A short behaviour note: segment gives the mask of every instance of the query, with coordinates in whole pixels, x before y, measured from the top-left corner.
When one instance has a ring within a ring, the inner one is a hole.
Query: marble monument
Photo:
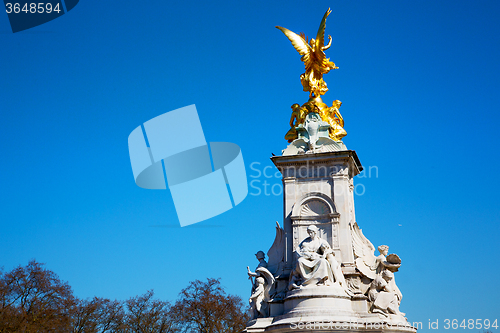
[[[284,202],[283,226],[276,222],[276,238],[266,255],[260,248],[256,255],[258,264],[254,271],[247,267],[247,273],[252,282],[250,299],[251,319],[244,330],[249,333],[266,332],[291,332],[302,328],[309,331],[342,332],[416,332],[400,309],[402,294],[395,281],[395,276],[401,265],[401,260],[397,254],[389,254],[389,247],[385,245],[378,246],[378,256],[374,246],[363,234],[356,221],[354,205],[354,179],[363,169],[355,151],[347,149],[341,139],[347,134],[344,128],[344,120],[339,111],[342,102],[335,100],[329,108],[320,97],[329,91],[322,75],[338,67],[326,57],[324,52],[332,45],[330,35],[328,46],[324,44],[326,19],[330,13],[330,8],[323,17],[316,38],[310,40],[303,34],[298,35],[285,28],[279,27],[302,57],[306,70],[300,77],[304,91],[309,92],[309,100],[302,105],[293,104],[289,130],[284,137],[289,143],[280,156],[272,156],[272,161],[282,174]]]

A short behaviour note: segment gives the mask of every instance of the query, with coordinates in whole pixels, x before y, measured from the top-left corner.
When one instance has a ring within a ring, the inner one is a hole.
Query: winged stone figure
[[[252,292],[249,301],[253,320],[259,317],[269,317],[269,308],[268,304],[272,298],[270,294],[275,282],[273,275],[264,267],[258,267],[255,272],[255,280],[252,287]]]
[[[351,226],[353,245],[354,253],[356,257],[356,266],[361,273],[372,280],[376,278],[376,277],[383,267],[383,263],[386,259],[388,248],[385,244],[378,247],[380,254],[378,257],[374,255],[375,248],[372,244],[363,234],[356,222]]]
[[[397,286],[394,277],[394,273],[398,270],[401,265],[401,260],[397,254],[388,254],[389,247],[385,245],[378,246],[379,256],[374,256],[375,248],[372,244],[363,234],[357,223],[351,224],[351,232],[355,257],[356,268],[366,277],[371,281],[370,285],[365,285],[362,291],[364,293],[368,292],[369,299],[373,302],[375,299],[374,289],[379,290],[381,284],[388,286],[382,289],[390,292],[391,295],[395,295],[395,304],[398,308],[403,295]],[[388,309],[388,303],[383,310],[387,313],[395,313],[394,310]],[[393,302],[392,296],[389,301]],[[369,291],[365,288],[369,286]],[[399,310],[396,313],[401,314]],[[370,296],[370,289],[372,291]]]
[[[297,50],[302,57],[301,58],[305,65],[305,72],[301,76],[301,81],[304,91],[309,91],[309,98],[318,97],[325,94],[328,90],[327,86],[322,77],[332,69],[337,69],[336,65],[327,58],[324,52],[326,50],[331,46],[332,39],[330,35],[328,36],[329,42],[325,47],[324,42],[326,19],[331,12],[330,7],[324,15],[317,33],[316,39],[313,38],[309,41],[307,37],[302,33],[299,35],[283,27],[277,26],[275,27],[283,32],[292,43],[293,47]]]

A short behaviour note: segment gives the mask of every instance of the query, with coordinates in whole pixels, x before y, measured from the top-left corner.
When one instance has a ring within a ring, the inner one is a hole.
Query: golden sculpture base
[[[291,129],[286,133],[285,138],[288,142],[291,142],[298,138],[296,127],[304,123],[305,118],[309,113],[314,112],[318,113],[323,121],[330,125],[329,132],[329,137],[335,141],[341,141],[347,134],[343,127],[344,125],[344,121],[339,111],[342,102],[338,100],[333,101],[332,107],[328,107],[322,100],[321,96],[311,98],[301,106],[298,104],[291,105],[292,111],[290,122]]]

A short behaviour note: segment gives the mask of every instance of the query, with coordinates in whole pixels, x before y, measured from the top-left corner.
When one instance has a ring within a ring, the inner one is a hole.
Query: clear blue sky
[[[326,8],[333,8],[326,27],[334,42],[327,54],[340,68],[324,76],[330,90],[323,98],[327,104],[339,98],[348,135],[343,139],[348,148],[356,151],[365,168],[373,167],[371,176],[354,180],[366,190],[355,198],[358,223],[374,245],[386,244],[404,260],[396,279],[404,295],[401,307],[411,321],[422,321],[426,332],[428,320],[461,319],[500,319],[498,300],[500,218],[498,200],[500,55],[500,2],[496,1],[275,1],[199,1],[192,2],[82,1],[69,13],[47,24],[13,35],[6,14],[0,15],[0,104],[2,116],[0,174],[0,265],[8,270],[33,258],[44,263],[72,286],[77,296],[125,299],[154,289],[158,297],[171,300],[192,280],[219,276],[228,291],[247,299],[250,289],[245,266],[256,267],[255,252],[269,249],[274,238],[274,221],[282,221],[282,196],[260,194],[251,187],[249,196],[233,210],[191,227],[180,228],[169,191],[144,190],[135,185],[128,155],[127,135],[141,123],[170,110],[196,103],[207,141],[232,141],[241,147],[249,178],[258,174],[249,166],[256,161],[260,170],[272,164],[269,157],[285,148],[291,104],[308,101],[298,79],[304,68],[297,53],[275,24],[314,36]],[[269,184],[280,184],[280,179],[271,176]]]

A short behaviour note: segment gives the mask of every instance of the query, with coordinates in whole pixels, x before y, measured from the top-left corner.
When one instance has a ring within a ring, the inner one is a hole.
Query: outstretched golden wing
[[[334,63],[329,61],[326,56],[323,50],[324,46],[325,31],[326,23],[327,18],[331,12],[330,7],[325,13],[322,20],[318,30],[317,36],[315,42],[314,56],[317,60],[319,66],[320,66],[322,74],[328,73],[331,68],[333,69],[337,68]]]
[[[311,55],[312,49],[302,37],[287,29],[279,26],[275,26],[280,30],[281,30],[292,43],[293,47],[298,51],[300,55],[302,55],[301,59],[305,64],[306,68],[309,68],[311,59]]]
[[[326,20],[329,15],[331,12],[330,8],[329,8],[324,15],[318,30],[315,42],[315,51],[319,53],[323,51],[324,43],[325,30],[326,24]]]

